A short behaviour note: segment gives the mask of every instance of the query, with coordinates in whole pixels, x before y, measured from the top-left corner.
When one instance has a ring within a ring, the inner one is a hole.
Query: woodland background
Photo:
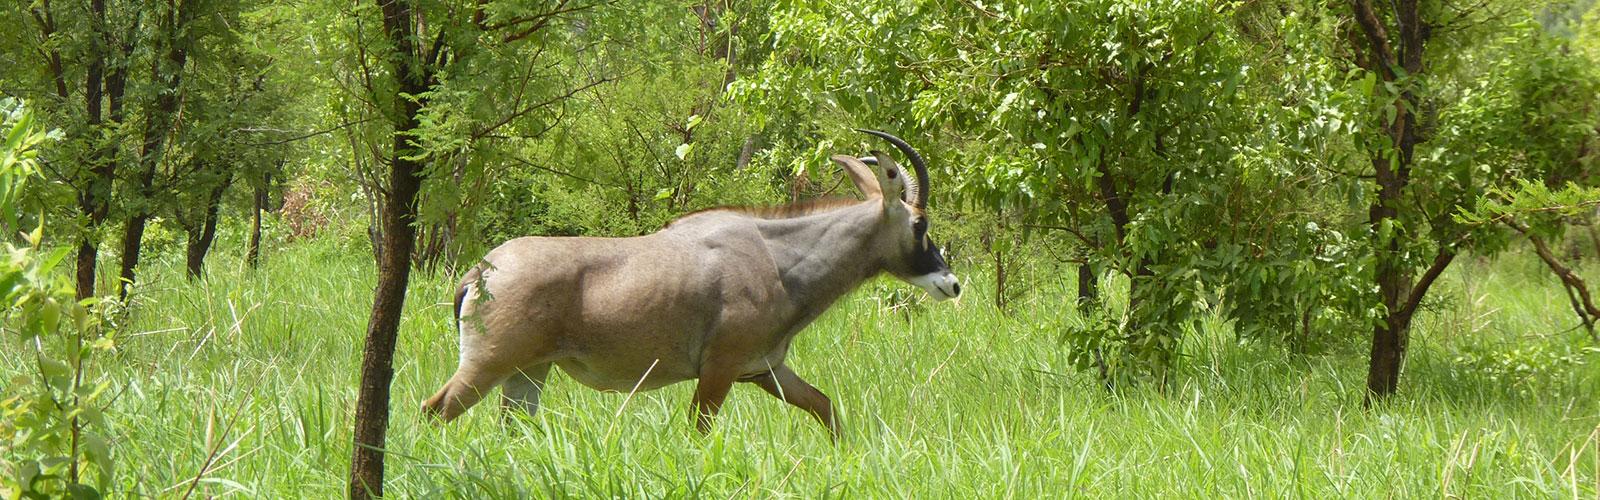
[[[783,1],[191,0],[18,0],[0,10],[0,104],[5,142],[0,174],[0,294],[6,306],[0,362],[0,494],[314,496],[319,493],[497,496],[1041,495],[1170,494],[1592,496],[1600,492],[1600,351],[1592,286],[1600,244],[1600,8],[1594,1],[1370,0]],[[446,429],[419,422],[414,405],[450,373],[456,354],[446,301],[455,276],[500,241],[524,235],[628,236],[650,232],[687,211],[718,205],[769,205],[853,192],[825,157],[871,146],[854,128],[880,128],[904,137],[930,158],[933,229],[971,293],[962,305],[937,304],[888,279],[862,288],[805,334],[795,354],[843,408],[848,437],[835,447],[793,412],[747,402],[708,438],[689,434],[682,387],[645,395],[594,394],[557,379],[540,417],[504,424],[488,409]]]

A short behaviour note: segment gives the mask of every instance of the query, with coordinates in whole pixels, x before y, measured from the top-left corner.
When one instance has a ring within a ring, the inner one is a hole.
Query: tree
[[[259,142],[254,130],[280,130],[291,127],[296,118],[288,109],[287,79],[275,63],[275,57],[245,40],[248,35],[227,33],[208,52],[208,64],[192,69],[185,126],[172,138],[187,155],[180,167],[169,169],[158,184],[171,195],[167,207],[187,233],[186,266],[191,279],[202,276],[204,262],[215,236],[225,194],[234,184],[246,184],[263,189],[268,187],[265,181],[294,151],[294,145],[278,141]],[[242,31],[249,29],[265,31],[255,20],[245,20],[236,12],[218,12],[216,16],[228,16],[227,24]]]
[[[60,11],[47,1],[15,4],[15,9],[6,11],[10,25],[33,24],[37,29],[35,38],[9,41],[20,54],[38,54],[38,59],[14,62],[11,84],[26,89],[36,85],[53,90],[34,100],[64,131],[69,139],[50,146],[67,154],[50,156],[64,161],[46,162],[44,170],[71,190],[82,225],[77,246],[75,292],[80,299],[94,296],[100,228],[111,213],[114,179],[122,143],[129,61],[133,58],[143,11],[133,6],[101,0],[91,0],[85,19],[73,15],[77,10]],[[69,82],[82,74],[82,114],[75,113],[68,104],[74,97]]]
[[[383,31],[393,48],[387,62],[396,82],[390,117],[394,124],[393,141],[387,197],[382,214],[384,237],[381,243],[379,276],[363,355],[361,385],[356,409],[355,446],[352,460],[350,498],[382,497],[383,449],[388,422],[389,386],[392,379],[392,357],[410,269],[410,256],[414,245],[417,195],[421,187],[423,170],[414,143],[422,97],[427,90],[428,67],[423,64],[425,55],[415,42],[425,34],[415,33],[411,5],[403,0],[378,0],[383,19]]]
[[[202,31],[197,19],[201,11],[209,7],[204,0],[176,0],[155,8],[152,14],[156,22],[150,34],[155,54],[150,63],[150,80],[154,94],[152,103],[145,108],[142,133],[137,160],[137,169],[128,181],[132,186],[129,215],[124,227],[118,293],[119,297],[125,298],[132,283],[139,263],[146,226],[155,212],[156,180],[159,170],[169,156],[168,138],[180,125],[179,109],[184,97],[184,80],[190,52]]]
[[[383,450],[388,423],[392,360],[416,243],[417,223],[429,220],[418,208],[455,206],[463,190],[485,172],[476,147],[503,135],[513,141],[536,137],[561,115],[555,111],[564,100],[607,79],[591,71],[573,87],[538,71],[539,65],[570,56],[569,42],[581,48],[587,24],[565,32],[565,20],[596,7],[592,4],[562,0],[533,7],[505,1],[438,5],[399,0],[375,0],[376,13],[381,17],[383,51],[378,53],[382,70],[376,71],[368,64],[368,40],[357,40],[356,66],[363,71],[352,76],[365,93],[351,108],[358,114],[374,113],[382,122],[374,127],[350,127],[352,144],[361,145],[377,127],[387,128],[387,147],[372,143],[364,152],[388,167],[379,185],[369,187],[381,218],[374,244],[380,271],[365,342],[356,412],[350,490],[353,499],[382,496]],[[357,8],[356,23],[362,23],[366,9]],[[507,92],[484,92],[484,88],[502,88]],[[423,193],[429,194],[431,203],[420,203]],[[450,210],[433,210],[436,218]]]
[[[1370,100],[1359,136],[1370,165],[1369,239],[1378,298],[1370,355],[1367,389],[1370,400],[1382,399],[1396,392],[1414,318],[1429,290],[1459,254],[1471,250],[1486,254],[1504,248],[1504,228],[1460,223],[1457,208],[1473,206],[1481,196],[1528,182],[1557,186],[1573,181],[1594,182],[1583,166],[1592,161],[1581,152],[1594,138],[1594,85],[1583,69],[1593,64],[1575,61],[1541,39],[1530,7],[1481,1],[1470,5],[1436,6],[1411,0],[1379,5],[1365,0],[1351,0],[1351,12],[1358,28],[1348,39],[1363,77],[1353,81]]]
[[[1299,112],[1276,100],[1290,74],[1256,76],[1248,39],[1236,26],[1245,14],[1226,3],[1093,0],[1045,6],[881,2],[795,6],[777,18],[774,39],[782,41],[757,77],[742,85],[742,95],[771,109],[825,109],[850,121],[882,120],[953,147],[936,150],[967,207],[1018,214],[1021,228],[1062,232],[1076,241],[1080,309],[1093,321],[1066,334],[1079,367],[1095,367],[1108,380],[1166,380],[1179,360],[1179,336],[1208,303],[1222,303],[1248,334],[1296,330],[1337,286],[1317,286],[1347,269],[1322,270],[1308,263],[1337,249],[1337,211],[1308,210],[1304,200],[1318,200],[1325,180],[1309,137],[1293,133],[1294,124],[1314,121],[1322,111]],[[1113,272],[1127,279],[1130,300],[1118,315],[1095,303],[1100,279]],[[1293,314],[1255,314],[1280,307],[1297,309]]]

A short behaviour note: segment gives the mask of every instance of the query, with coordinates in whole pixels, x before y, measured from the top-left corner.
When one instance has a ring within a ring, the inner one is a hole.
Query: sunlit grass
[[[772,497],[1319,497],[1593,497],[1600,492],[1600,413],[1594,399],[1600,372],[1581,332],[1560,333],[1574,324],[1559,290],[1518,256],[1496,264],[1466,262],[1440,290],[1443,300],[1422,318],[1399,394],[1391,404],[1364,410],[1360,396],[1365,374],[1360,337],[1329,355],[1295,358],[1272,346],[1237,342],[1223,321],[1209,321],[1189,343],[1186,369],[1165,394],[1140,386],[1109,394],[1089,375],[1072,372],[1057,342],[1060,321],[1071,312],[1067,274],[1043,269],[1016,273],[1031,283],[1009,316],[994,312],[980,271],[964,266],[971,291],[962,303],[917,303],[894,310],[896,282],[869,283],[801,334],[789,364],[836,401],[846,430],[837,446],[811,418],[752,387],[736,387],[712,435],[700,436],[689,423],[690,383],[634,395],[595,392],[555,373],[538,417],[503,424],[497,404],[481,404],[451,426],[422,422],[417,407],[453,372],[457,345],[449,312],[451,277],[417,276],[408,301],[396,363],[388,490],[409,497],[645,496]],[[273,253],[259,271],[242,270],[235,255],[215,256],[208,281],[188,285],[175,262],[154,262],[114,357],[99,361],[120,391],[112,410],[119,490],[131,495],[177,496],[193,486],[197,494],[316,498],[342,496],[347,473],[353,400],[373,278],[370,256],[323,240]],[[1488,365],[1457,362],[1467,349],[1503,352],[1520,345],[1577,352],[1577,360],[1532,377],[1507,377]],[[4,354],[0,368],[16,371],[22,361]]]

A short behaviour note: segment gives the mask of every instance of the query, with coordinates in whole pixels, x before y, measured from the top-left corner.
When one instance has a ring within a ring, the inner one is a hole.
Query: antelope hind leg
[[[749,380],[756,384],[768,393],[796,407],[805,410],[827,427],[832,437],[836,442],[840,437],[840,429],[829,398],[819,390],[802,379],[785,365],[779,365],[767,373]]]
[[[444,422],[452,421],[481,400],[486,392],[506,377],[508,373],[492,372],[476,369],[469,369],[464,366],[459,368],[448,382],[423,404],[423,413]]]

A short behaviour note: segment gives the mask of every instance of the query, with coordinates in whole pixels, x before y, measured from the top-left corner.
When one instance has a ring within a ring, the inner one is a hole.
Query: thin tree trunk
[[[741,147],[741,149],[736,161],[735,170],[742,171],[747,168],[753,160],[753,157],[759,148],[760,144],[760,136],[755,134],[746,137]]]
[[[246,261],[252,269],[259,267],[259,260],[262,231],[262,214],[266,208],[268,193],[267,187],[270,183],[271,175],[269,171],[263,178],[263,182],[255,187],[253,199],[252,222],[251,231],[247,249]]]
[[[48,50],[44,51],[46,62],[52,76],[57,96],[60,100],[60,105],[65,105],[69,99],[69,92],[64,70],[63,59],[58,48],[51,44]],[[30,13],[39,27],[42,41],[49,41],[56,32],[57,28],[49,0],[43,0],[29,7]]]
[[[1370,399],[1380,399],[1392,394],[1397,390],[1400,371],[1408,341],[1409,326],[1396,323],[1393,315],[1385,315],[1383,321],[1374,327],[1373,339],[1369,353],[1369,368],[1367,386]]]
[[[1383,398],[1395,392],[1408,341],[1409,321],[1402,322],[1399,316],[1404,298],[1410,294],[1411,281],[1410,270],[1401,260],[1400,238],[1392,236],[1376,252],[1375,279],[1384,313],[1382,321],[1375,325],[1369,355],[1368,392],[1371,398]],[[1380,186],[1377,198],[1369,209],[1370,219],[1374,234],[1381,234],[1383,226],[1391,224],[1397,216],[1397,208],[1402,187],[1386,158],[1374,158],[1376,177]]]
[[[390,385],[393,377],[392,362],[410,269],[410,258],[415,242],[416,195],[420,187],[421,166],[397,153],[390,174],[390,192],[384,207],[384,226],[379,277],[363,353],[361,383],[356,412],[350,493],[351,498],[381,497],[384,468],[384,448],[389,416]],[[410,123],[396,130],[396,151],[404,151],[406,139],[401,135],[415,129],[415,109],[408,109]],[[416,108],[415,104],[404,104],[409,108]]]
[[[232,181],[231,172],[209,194],[206,200],[207,205],[198,232],[190,231],[186,253],[186,266],[189,280],[194,280],[202,277],[204,270],[204,261],[211,247],[215,237],[217,221],[222,198]]]
[[[92,234],[87,234],[80,239],[77,252],[76,263],[75,295],[80,300],[94,296],[96,291],[96,278],[98,254],[98,247]],[[84,229],[92,232],[92,227]]]
[[[151,81],[157,85],[155,101],[146,119],[140,156],[141,169],[138,175],[138,195],[147,202],[131,217],[125,226],[118,298],[126,299],[128,288],[134,281],[142,247],[142,238],[151,215],[148,200],[154,196],[153,185],[158,166],[162,160],[168,134],[176,127],[183,73],[187,60],[187,50],[195,34],[190,24],[194,13],[192,4],[186,2],[175,6],[176,11],[167,13],[168,18],[158,23],[164,51],[151,63]]]
[[[129,289],[135,278],[135,270],[138,264],[142,245],[142,237],[145,231],[149,216],[141,213],[131,216],[124,228],[122,254],[119,276],[118,293],[119,299],[126,299]]]
[[[410,143],[418,124],[418,114],[421,104],[417,99],[395,96],[395,124],[388,193],[383,206],[383,236],[378,281],[363,354],[361,381],[356,408],[349,496],[358,500],[383,496],[384,450],[389,417],[390,386],[393,376],[393,357],[409,276],[411,255],[415,244],[416,201],[422,180],[422,167],[411,152],[415,149]],[[406,96],[421,96],[426,89],[426,72],[414,42],[413,17],[408,3],[395,0],[376,0],[382,12],[385,34],[395,49],[390,62],[398,83],[397,93]]]
[[[99,231],[109,216],[112,192],[119,147],[113,144],[98,156],[90,185],[86,187],[85,198],[80,206],[89,218],[84,237],[80,241],[77,258],[76,293],[79,300],[95,295],[98,266]],[[127,75],[125,63],[111,67],[104,80],[105,97],[108,102],[108,113],[112,127],[118,126],[124,121],[125,115],[123,107]],[[122,47],[123,60],[131,53],[133,47],[129,44]]]
[[[1098,301],[1098,279],[1092,267],[1086,262],[1079,265],[1077,271],[1077,304],[1080,309],[1091,307]]]
[[[1007,308],[1006,291],[1006,284],[1007,276],[1004,257],[997,247],[992,245],[991,249],[993,256],[996,270],[995,285],[995,307],[1004,314]]]
[[[79,242],[75,286],[76,296],[79,300],[94,296],[98,250],[95,235],[98,224],[95,215],[103,201],[97,198],[99,183],[97,174],[102,163],[108,163],[104,149],[97,144],[93,149],[91,176],[86,184],[78,186],[79,211],[90,219]],[[86,120],[91,133],[97,132],[102,122],[103,85],[105,45],[103,37],[106,7],[104,0],[90,0],[91,22],[94,33],[92,38],[89,62],[86,70],[85,89]]]

